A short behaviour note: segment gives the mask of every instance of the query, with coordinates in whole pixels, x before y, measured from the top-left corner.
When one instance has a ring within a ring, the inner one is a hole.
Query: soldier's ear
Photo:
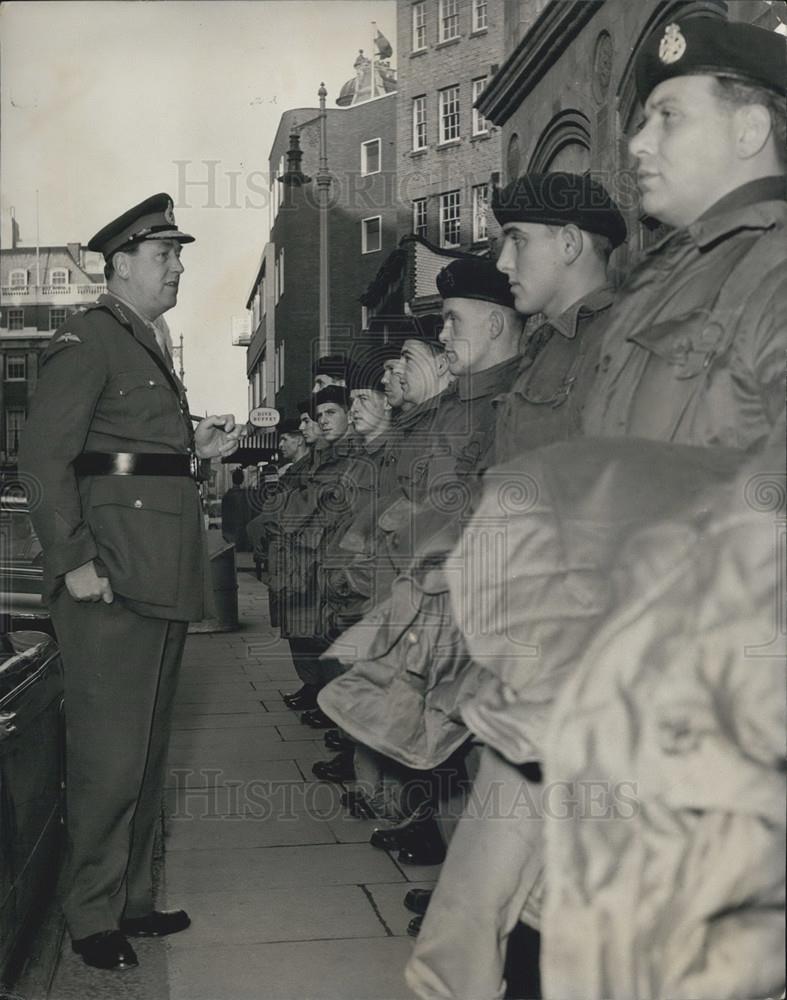
[[[559,236],[561,253],[566,264],[571,264],[580,256],[583,248],[583,235],[580,229],[575,225],[569,224],[561,228]]]
[[[124,279],[128,277],[129,273],[129,258],[127,254],[122,251],[118,251],[113,258],[113,264],[115,272],[119,277]]]
[[[488,322],[491,339],[497,339],[505,328],[505,320],[500,310],[495,309],[490,312]]]
[[[762,104],[748,104],[735,109],[737,121],[737,151],[740,159],[748,159],[760,153],[765,147],[773,133],[773,125],[771,115],[768,109]]]

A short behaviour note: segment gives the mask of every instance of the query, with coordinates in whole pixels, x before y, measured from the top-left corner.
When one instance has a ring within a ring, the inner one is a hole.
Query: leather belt
[[[168,476],[197,478],[198,470],[198,460],[191,454],[149,453],[115,453],[85,452],[78,456],[73,464],[77,476],[108,475],[139,476]]]

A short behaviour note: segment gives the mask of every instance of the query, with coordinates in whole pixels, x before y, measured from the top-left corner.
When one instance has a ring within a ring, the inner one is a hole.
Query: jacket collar
[[[567,339],[574,339],[577,334],[580,320],[598,313],[608,308],[614,300],[614,292],[611,286],[607,285],[585,295],[554,319],[547,321],[552,328]]]
[[[446,390],[446,394],[454,392],[462,402],[474,399],[497,394],[508,389],[519,367],[522,357],[518,354],[494,366],[463,376],[458,377],[453,386]]]
[[[719,200],[689,226],[676,229],[646,251],[648,255],[657,253],[668,244],[689,239],[701,250],[742,229],[767,230],[780,223],[787,224],[787,204],[785,200],[785,180],[783,176],[761,178],[738,187]]]

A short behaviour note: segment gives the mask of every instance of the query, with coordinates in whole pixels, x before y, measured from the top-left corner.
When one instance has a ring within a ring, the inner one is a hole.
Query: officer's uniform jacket
[[[787,346],[787,214],[784,177],[756,180],[729,193],[692,225],[674,232],[649,252],[622,287],[602,343],[599,373],[584,414],[584,430],[588,436],[632,436],[699,445],[721,445],[749,451],[764,443],[784,406],[784,363]]]
[[[525,451],[568,439],[581,433],[581,415],[596,374],[602,339],[614,294],[611,288],[604,287],[585,295],[555,319],[545,322],[534,331],[528,342],[515,380],[509,392],[496,399],[495,462],[504,462]]]
[[[59,327],[41,357],[38,387],[23,435],[19,465],[29,484],[32,517],[45,553],[45,589],[50,596],[59,589],[66,573],[93,559],[100,575],[107,575],[115,595],[140,614],[176,620],[195,620],[203,617],[206,575],[204,526],[196,483],[191,477],[141,476],[75,476],[73,463],[82,452],[127,452],[187,454],[193,451],[193,436],[184,388],[160,352],[152,327],[125,303],[109,293]]]

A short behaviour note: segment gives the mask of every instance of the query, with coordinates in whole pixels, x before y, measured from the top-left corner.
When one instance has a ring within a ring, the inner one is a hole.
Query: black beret
[[[312,395],[309,399],[299,402],[297,406],[297,411],[300,415],[307,414],[313,418],[314,416],[314,398]]]
[[[659,28],[647,38],[637,58],[635,66],[636,90],[643,105],[651,92],[661,82],[672,77],[688,75],[705,75],[728,76],[784,94],[787,89],[787,40],[781,34],[747,23],[726,21],[708,17],[695,17],[671,22]]]
[[[279,436],[287,434],[299,434],[301,433],[299,424],[300,422],[298,418],[288,418],[279,422],[276,428]]]
[[[501,225],[513,222],[532,223],[561,226],[572,224],[583,230],[608,237],[614,248],[624,242],[627,234],[626,223],[617,205],[602,185],[587,174],[579,175],[562,171],[543,174],[531,173],[509,183],[504,189],[494,189],[492,205],[495,216]]]
[[[348,366],[348,362],[345,356],[340,354],[322,356],[314,362],[312,368],[313,377],[315,378],[319,375],[327,375],[333,378],[340,379],[346,379]]]
[[[481,300],[514,309],[514,303],[507,277],[498,271],[494,261],[487,258],[476,257],[456,258],[438,273],[436,281],[438,291],[442,298],[461,298]]]
[[[372,349],[355,358],[349,374],[347,385],[349,390],[368,389],[382,392],[384,388],[381,381],[385,371],[385,361],[394,358],[398,358],[400,354],[399,350],[395,350],[392,345],[380,345],[380,349]]]
[[[88,250],[102,253],[107,260],[116,252],[126,245],[152,239],[172,239],[182,243],[194,242],[194,237],[179,231],[174,216],[172,199],[167,193],[160,193],[145,200],[105,226],[88,241]]]
[[[349,409],[350,403],[348,391],[344,386],[329,385],[313,395],[315,412],[317,407],[322,404],[331,403],[339,405],[346,409]]]

